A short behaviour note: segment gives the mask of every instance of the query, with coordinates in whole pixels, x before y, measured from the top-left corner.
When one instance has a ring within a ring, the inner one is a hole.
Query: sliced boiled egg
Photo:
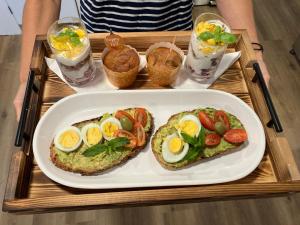
[[[84,143],[89,147],[90,147],[99,143],[100,142],[101,142],[103,136],[99,125],[95,123],[89,123],[82,127],[81,131],[81,135]]]
[[[103,135],[103,136],[106,140],[110,140],[116,137],[114,135],[117,130],[122,129],[122,127],[120,121],[114,117],[109,117],[102,121],[102,122],[100,126],[100,129]]]
[[[180,119],[178,124],[177,127],[180,137],[182,132],[192,137],[196,137],[198,136],[201,129],[201,124],[198,118],[195,116],[191,114],[183,116],[181,119]]]
[[[162,155],[164,160],[169,163],[174,163],[179,161],[183,159],[188,152],[189,148],[189,147],[188,143],[184,143],[182,139],[179,137],[177,133],[175,133],[166,137],[162,145]]]
[[[66,128],[65,128],[58,132],[54,139],[54,143],[55,147],[62,151],[69,152],[76,150],[80,145],[82,141],[82,139],[80,131],[77,127],[71,126]]]

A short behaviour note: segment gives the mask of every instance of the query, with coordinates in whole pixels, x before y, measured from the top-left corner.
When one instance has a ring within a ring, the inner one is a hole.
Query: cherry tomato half
[[[143,127],[145,127],[147,123],[147,114],[145,109],[141,108],[136,108],[135,110],[134,117],[136,121],[140,123]]]
[[[232,130],[228,130],[224,135],[224,139],[229,142],[235,144],[239,144],[247,140],[248,139],[246,131],[243,129],[230,129]]]
[[[228,130],[230,129],[230,124],[229,119],[227,115],[224,111],[220,110],[217,110],[215,113],[214,117],[214,121],[217,122],[222,122],[225,126],[227,131]]]
[[[115,117],[120,120],[121,118],[125,116],[126,117],[131,121],[134,126],[135,121],[136,122],[135,120],[130,114],[123,110],[119,110],[115,113]]]
[[[126,145],[126,147],[133,148],[135,148],[137,145],[137,139],[132,133],[125,130],[120,129],[116,131],[115,136],[118,137],[124,137],[128,138],[130,143]]]
[[[209,130],[214,131],[215,127],[214,126],[214,122],[206,113],[201,111],[202,112],[199,112],[198,116],[201,123],[205,128]]]
[[[146,135],[144,129],[144,128],[141,123],[137,122],[136,122],[134,126],[133,132],[137,140],[137,146],[143,146],[145,144],[146,140]]]
[[[215,146],[219,144],[220,144],[221,140],[221,137],[217,134],[211,133],[213,134],[207,134],[205,137],[205,145],[208,146]]]

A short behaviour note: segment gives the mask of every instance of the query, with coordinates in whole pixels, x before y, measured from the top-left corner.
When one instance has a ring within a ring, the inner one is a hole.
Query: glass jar
[[[85,84],[94,79],[96,69],[93,61],[91,49],[90,44],[85,26],[79,18],[67,17],[54,22],[49,29],[47,34],[47,38],[48,42],[57,62],[64,77],[69,84],[73,86],[81,86]]]
[[[210,13],[202,13],[195,21],[193,31],[192,33],[187,56],[185,64],[185,68],[190,75],[191,79],[196,81],[202,83],[208,82],[214,75],[221,60],[227,48],[227,44],[215,42],[214,40],[210,40],[204,41],[199,38],[199,34],[210,29],[214,29],[215,26],[220,26],[223,31],[230,33],[231,31],[228,25],[224,19],[220,16],[216,14]]]

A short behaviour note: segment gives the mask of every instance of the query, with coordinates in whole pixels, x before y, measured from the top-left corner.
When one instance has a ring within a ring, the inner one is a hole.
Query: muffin
[[[156,46],[158,47],[153,46],[149,48],[146,54],[147,62],[147,68],[150,79],[155,83],[161,86],[167,86],[172,84],[176,79],[179,71],[182,65],[183,57],[183,52],[175,46],[170,43],[165,44],[160,44]]]

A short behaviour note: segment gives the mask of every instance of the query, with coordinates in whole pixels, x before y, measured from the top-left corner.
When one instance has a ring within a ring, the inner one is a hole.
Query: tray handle
[[[258,63],[254,63],[253,66],[254,71],[255,69],[255,74],[252,80],[252,82],[256,82],[258,81],[261,87],[266,104],[267,104],[268,110],[271,116],[271,120],[267,123],[267,126],[270,127],[274,126],[276,132],[282,132],[283,130],[282,126],[277,114],[276,110],[274,106],[270,95],[267,87],[262,73],[260,67]]]
[[[18,147],[22,146],[22,143],[24,138],[27,139],[29,138],[29,135],[24,131],[28,112],[29,110],[29,105],[31,97],[32,90],[37,93],[38,92],[38,88],[34,83],[34,78],[35,74],[33,70],[30,70],[29,73],[28,79],[25,92],[20,118],[17,130],[15,141],[15,146]]]

